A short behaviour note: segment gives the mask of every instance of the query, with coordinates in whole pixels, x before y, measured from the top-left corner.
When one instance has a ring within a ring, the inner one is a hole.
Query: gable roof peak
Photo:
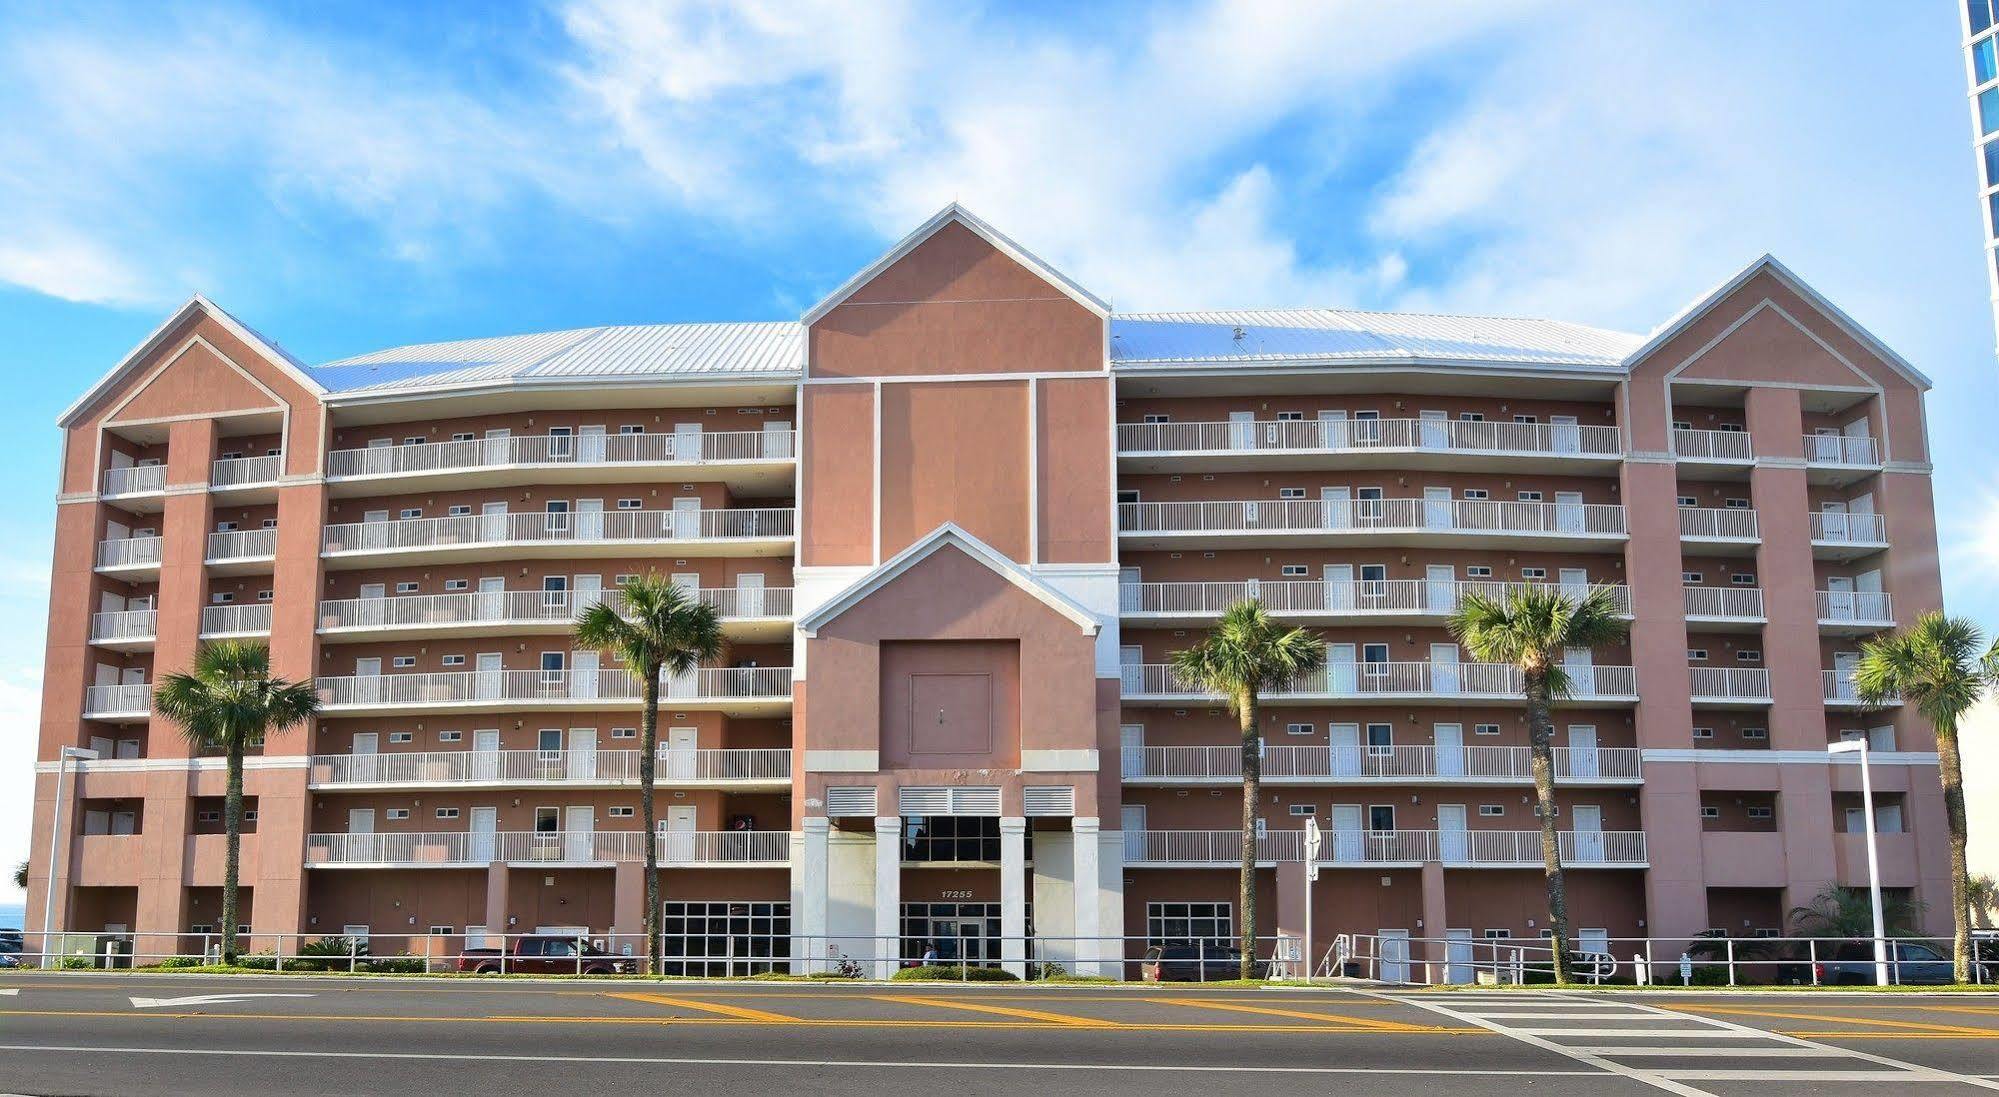
[[[1084,634],[1095,635],[1102,629],[1099,621],[1086,609],[1038,579],[1026,569],[952,521],[946,521],[864,575],[797,621],[796,628],[809,639],[822,627],[941,550],[953,547],[1075,623]]]

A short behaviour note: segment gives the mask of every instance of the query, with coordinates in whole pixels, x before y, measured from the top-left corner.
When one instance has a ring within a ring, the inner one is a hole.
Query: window
[[[1708,649],[1702,648],[1691,648],[1687,650],[1687,658],[1689,662],[1704,661],[1709,658]]]
[[[199,924],[194,924],[189,927],[190,934],[201,935],[211,934],[217,932],[212,924],[203,923]]]
[[[1483,413],[1473,412],[1460,412],[1459,417],[1460,421],[1471,422],[1483,422],[1485,418]]]
[[[257,822],[258,816],[258,810],[254,808],[244,808],[242,818],[245,823],[253,823]]]
[[[466,663],[466,656],[462,654],[453,654],[443,656],[442,661],[442,665],[446,667],[463,667]]]
[[[450,440],[454,442],[468,442],[475,440],[475,434],[472,432],[454,432],[451,436]]]
[[[1370,805],[1368,809],[1368,829],[1372,831],[1392,831],[1396,829],[1395,824],[1394,807],[1390,805]]]
[[[1728,509],[1748,509],[1750,506],[1750,501],[1745,498],[1726,498],[1724,501],[1724,507]]]
[[[1306,496],[1305,489],[1294,487],[1279,488],[1279,498],[1285,500],[1303,500]]]
[[[402,441],[402,445],[419,445],[424,444],[425,440],[423,436],[407,436]]]
[[[469,590],[469,581],[461,578],[459,579],[447,579],[444,583],[444,589],[449,592],[464,591]]]
[[[410,816],[410,810],[406,808],[388,808],[385,813],[387,819],[391,821],[407,820]]]
[[[219,605],[233,603],[235,598],[234,592],[213,592],[211,595],[211,603]]]
[[[1706,820],[1713,819],[1720,819],[1720,807],[1703,805],[1700,812],[1702,819]]]
[[[221,821],[221,813],[218,811],[199,811],[196,816],[197,822],[208,823],[214,823]]]
[[[216,532],[233,532],[240,528],[238,523],[233,521],[223,521],[217,523]]]
[[[1537,503],[1543,501],[1543,493],[1539,491],[1533,491],[1523,490],[1516,493],[1517,500],[1523,502],[1530,502]]]
[[[435,818],[442,820],[450,820],[460,818],[460,809],[456,807],[439,807],[435,809]]]
[[[1316,815],[1316,806],[1311,804],[1293,804],[1289,806],[1289,815],[1295,817],[1308,817]]]
[[[1229,946],[1234,940],[1232,904],[1228,902],[1175,902],[1148,902],[1146,910],[1146,932],[1149,945],[1187,945],[1201,942],[1215,946]]]
[[[1774,809],[1770,806],[1748,806],[1747,811],[1747,818],[1751,820],[1761,820],[1765,821],[1774,819]]]
[[[1741,729],[1741,737],[1747,740],[1767,740],[1767,729],[1759,727],[1746,727]]]
[[[1315,730],[1315,725],[1311,723],[1287,723],[1285,732],[1290,735],[1312,735]]]
[[[1717,423],[1716,430],[1722,433],[1743,433],[1746,429],[1744,424],[1731,422]]]
[[[1480,736],[1496,736],[1501,734],[1501,726],[1497,723],[1476,723],[1474,727],[1474,734]]]
[[[1522,567],[1521,572],[1523,580],[1538,581],[1547,579],[1547,572],[1545,568],[1539,567]]]
[[[1170,422],[1170,416],[1166,414],[1151,413],[1143,416],[1142,422],[1146,424],[1164,424]]]
[[[1677,505],[1682,508],[1693,508],[1698,506],[1698,502],[1697,498],[1693,496],[1682,495],[1677,497]]]
[[[621,573],[614,576],[614,585],[621,587],[631,582],[637,578],[636,573]]]
[[[1752,649],[1744,649],[1737,652],[1737,661],[1741,663],[1755,663],[1761,661],[1761,654],[1760,650]]]
[[[470,505],[462,504],[454,504],[447,507],[447,516],[456,517],[470,516],[472,513],[472,509]]]
[[[393,668],[409,668],[414,667],[416,661],[414,656],[394,656],[392,662]]]
[[[226,460],[239,460],[245,455],[240,451],[227,451],[219,454],[217,459]]]
[[[1482,804],[1479,808],[1479,815],[1482,817],[1500,817],[1504,815],[1505,810],[1503,805],[1495,804]]]
[[[637,510],[642,509],[643,501],[638,498],[621,498],[617,500],[616,508],[620,510]]]
[[[1730,581],[1732,585],[1741,586],[1754,586],[1756,582],[1756,576],[1752,573],[1732,573],[1730,577]]]
[[[399,519],[404,520],[420,519],[423,514],[422,508],[418,507],[410,507],[408,508],[402,508],[399,512]]]
[[[1303,412],[1299,411],[1281,411],[1275,414],[1278,421],[1302,421],[1304,417]]]
[[[419,583],[414,581],[399,581],[396,585],[396,594],[411,594],[416,593],[419,589]]]
[[[1538,422],[1538,417],[1534,415],[1517,414],[1513,416],[1513,422],[1517,424],[1533,424]]]
[[[261,521],[260,528],[268,530],[277,528],[277,519],[273,518],[266,518]]]
[[[439,732],[439,741],[449,743],[462,741],[462,732],[457,730],[448,730]]]
[[[1473,489],[1469,488],[1462,491],[1462,498],[1473,501],[1481,501],[1489,499],[1489,491],[1485,489]]]
[[[1676,430],[1685,431],[1693,429],[1690,421],[1680,420],[1674,420],[1672,423],[1672,429]]]
[[[389,742],[392,744],[404,744],[413,742],[413,733],[405,731],[395,731],[389,733]]]
[[[1692,738],[1697,739],[1714,739],[1714,729],[1711,727],[1701,727],[1697,726],[1692,728]]]
[[[1682,576],[1683,584],[1690,585],[1696,585],[1703,582],[1703,573],[1695,571],[1683,571]]]
[[[635,816],[635,808],[628,806],[612,806],[608,808],[608,815],[612,818],[629,818]]]
[[[1466,569],[1467,578],[1476,579],[1489,579],[1492,575],[1492,570],[1490,566],[1476,565],[1468,565]]]
[[[618,433],[622,435],[641,435],[646,433],[646,427],[641,424],[624,424],[620,425]]]
[[[1135,489],[1119,489],[1116,494],[1116,502],[1120,504],[1135,504],[1140,502],[1140,492]]]
[[[1389,660],[1389,645],[1382,643],[1369,643],[1362,645],[1361,662],[1369,664],[1386,664]]]
[[[615,727],[611,729],[610,736],[613,739],[635,739],[637,736],[637,729],[630,727]]]
[[[1282,565],[1281,570],[1281,574],[1285,577],[1308,577],[1310,568],[1306,565],[1294,565]]]
[[[1489,928],[1482,931],[1483,939],[1495,941],[1511,940],[1511,931],[1506,929],[1499,929]]]
[[[275,592],[271,589],[260,589],[257,593],[257,599],[261,602],[269,602],[273,600]]]

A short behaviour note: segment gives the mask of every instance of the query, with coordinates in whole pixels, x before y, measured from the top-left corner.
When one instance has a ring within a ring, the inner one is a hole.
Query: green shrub
[[[276,970],[276,957],[274,952],[267,951],[251,954],[239,955],[237,963],[238,968],[250,970]]]
[[[96,965],[91,957],[83,956],[66,956],[60,958],[54,966],[61,970],[86,970],[93,969]]]
[[[205,961],[202,957],[186,956],[170,956],[161,959],[155,966],[161,969],[175,969],[199,967],[205,965]]]
[[[898,969],[891,978],[899,981],[906,980],[925,981],[936,980],[991,982],[1007,982],[1018,981],[1018,977],[1000,968],[969,966],[957,966],[932,964]]]
[[[807,973],[806,978],[812,980],[853,980],[861,977],[836,971],[823,971]],[[787,974],[770,973],[757,975],[752,978],[769,978],[778,979],[793,978]]]
[[[301,945],[296,954],[285,959],[285,966],[288,970],[309,971],[348,970],[350,959],[356,957],[366,961],[369,957],[367,941],[344,936],[328,936]]]
[[[406,954],[400,954],[396,956],[365,960],[358,965],[358,969],[365,972],[407,974],[425,972],[425,962],[423,958]]]

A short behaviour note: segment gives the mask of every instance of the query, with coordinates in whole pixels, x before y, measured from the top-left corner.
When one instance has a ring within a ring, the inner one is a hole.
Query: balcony
[[[1853,680],[1851,671],[1825,670],[1822,674],[1822,691],[1824,703],[1828,709],[1851,710],[1866,710],[1901,706],[1903,702],[1899,696],[1893,696],[1877,704],[1870,704],[1863,701]]]
[[[143,536],[99,541],[97,545],[95,568],[99,573],[112,574],[131,579],[157,577],[163,552],[163,539],[157,536]]]
[[[267,636],[272,631],[273,607],[268,601],[259,603],[214,605],[203,607],[201,625],[201,639],[215,639]]]
[[[278,542],[278,531],[274,528],[217,532],[208,535],[204,562],[218,574],[252,574],[268,571],[275,560]]]
[[[598,557],[630,554],[634,548],[662,547],[683,555],[789,555],[793,549],[793,510],[789,508],[488,514],[330,525],[324,530],[323,555],[332,567],[359,567],[403,560],[455,561],[492,558],[496,553],[511,557]]]
[[[622,670],[505,670],[318,677],[315,684],[327,712],[414,713],[429,711],[576,710],[631,710],[639,704],[640,688],[634,677]],[[774,715],[789,708],[791,692],[791,667],[706,668],[665,680],[660,699],[678,708],[718,709],[736,715]]]
[[[367,867],[485,867],[495,862],[532,866],[568,865],[595,866],[644,860],[644,832],[630,831],[482,832],[415,832],[358,834],[316,833],[307,835],[306,868]],[[664,832],[657,836],[656,854],[662,866],[741,867],[786,865],[790,858],[790,831]]]
[[[1455,868],[1539,868],[1542,864],[1540,831],[1326,830],[1318,862],[1329,867],[1415,867],[1434,860]],[[1146,830],[1125,832],[1126,867],[1230,867],[1240,863],[1241,831]],[[1647,867],[1644,832],[1564,831],[1558,834],[1559,855],[1566,867]],[[1267,865],[1304,860],[1303,831],[1271,831],[1258,839],[1258,863]]]
[[[569,751],[565,750],[461,750],[413,753],[317,755],[311,758],[309,784],[317,788],[391,788],[414,787],[629,786],[638,784],[640,750]],[[655,786],[747,790],[789,790],[792,752],[787,748],[714,749],[659,748]]]
[[[1759,525],[1755,510],[1746,508],[1709,508],[1679,507],[1678,512],[1682,545],[1694,546],[1715,554],[1736,555],[1751,553],[1760,542]]]
[[[275,501],[277,485],[283,474],[283,457],[280,453],[261,456],[217,459],[211,466],[209,485],[211,493],[222,500],[241,503]]]
[[[1449,746],[1427,745],[1381,747],[1272,745],[1265,748],[1261,770],[1265,785],[1313,785],[1423,783],[1532,785],[1530,748],[1526,746]],[[1241,777],[1241,747],[1230,746],[1149,746],[1124,748],[1121,773],[1126,783],[1168,785],[1195,784],[1237,784]],[[1574,785],[1612,785],[1641,783],[1640,753],[1637,748],[1554,748],[1555,777],[1558,783]]]
[[[1839,635],[1856,635],[1893,628],[1895,624],[1890,595],[1876,591],[1820,591],[1816,593],[1818,622],[1822,632]]]
[[[1753,629],[1766,621],[1762,590],[1752,587],[1707,587],[1689,586],[1684,589],[1684,614],[1688,624],[1698,624],[1710,630],[1737,631]]]
[[[386,445],[330,452],[326,472],[332,495],[352,496],[390,490],[422,490],[429,487],[467,488],[515,483],[523,472],[532,473],[536,482],[624,483],[669,480],[681,482],[725,480],[737,488],[786,495],[795,462],[795,436],[792,430],[761,431],[508,436],[410,445]]]
[[[152,700],[150,683],[95,685],[87,688],[82,714],[85,719],[124,723],[145,722],[149,715]]]
[[[1421,662],[1335,663],[1262,695],[1265,704],[1312,704],[1348,700],[1392,700],[1412,703],[1455,704],[1472,701],[1524,703],[1521,673],[1512,665],[1469,663],[1443,664]],[[1200,691],[1183,681],[1169,664],[1127,664],[1121,667],[1123,701],[1129,704],[1199,704],[1220,702],[1218,696]],[[1572,688],[1571,700],[1584,703],[1628,704],[1637,702],[1634,669],[1628,666],[1568,667]]]
[[[118,650],[143,651],[152,649],[155,640],[157,624],[157,611],[149,609],[111,612],[101,612],[91,615],[90,642],[98,646]]]
[[[1817,511],[1810,514],[1810,537],[1815,559],[1851,560],[1884,550],[1888,547],[1884,517],[1877,514]]]
[[[1126,583],[1120,586],[1120,616],[1136,624],[1196,624],[1212,621],[1233,605],[1255,597],[1271,615],[1311,623],[1339,623],[1380,618],[1442,619],[1454,613],[1464,595],[1475,593],[1502,600],[1516,589],[1547,588],[1548,584],[1412,579],[1408,580],[1323,580]],[[1620,614],[1629,615],[1629,590],[1621,584],[1561,584],[1558,589],[1575,599],[1592,590],[1607,591]]]
[[[1129,547],[1228,547],[1281,542],[1294,545],[1379,544],[1479,546],[1497,540],[1526,547],[1598,549],[1623,543],[1626,533],[1624,508],[1615,504],[1554,503],[1398,498],[1394,499],[1143,502],[1118,504],[1120,540]]]
[[[1880,471],[1882,463],[1878,442],[1871,437],[1834,434],[1809,434],[1802,437],[1802,453],[1806,462],[1808,480],[1813,483],[1839,485],[1849,484]]]
[[[100,495],[107,500],[119,500],[142,496],[157,496],[164,493],[166,482],[166,467],[163,463],[110,468],[104,471]]]
[[[1768,670],[1761,668],[1689,667],[1692,703],[1716,707],[1760,707],[1772,704]]]
[[[1680,467],[1680,473],[1691,478],[1702,478],[1704,472],[1726,473],[1732,475],[1744,473],[1753,465],[1755,458],[1751,436],[1743,431],[1674,429],[1671,434],[1672,451]]]
[[[402,637],[421,638],[498,633],[560,634],[569,632],[582,608],[580,595],[536,590],[393,596],[321,601],[318,632],[332,642],[370,640],[387,633]],[[702,603],[716,607],[729,637],[741,640],[774,640],[788,637],[792,605],[792,588],[705,588],[694,592]],[[615,607],[622,604],[622,594],[614,590],[601,593],[600,600]]]
[[[1263,469],[1368,468],[1432,469],[1500,466],[1521,471],[1571,471],[1584,467],[1613,464],[1622,458],[1621,432],[1615,426],[1470,421],[1437,419],[1333,420],[1318,419],[1172,423],[1124,423],[1117,426],[1120,467],[1129,471],[1159,471],[1196,466],[1205,471]]]

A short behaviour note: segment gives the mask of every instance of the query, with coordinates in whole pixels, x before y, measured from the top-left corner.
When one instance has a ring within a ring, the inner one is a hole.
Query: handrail
[[[163,544],[163,538],[155,536],[100,540],[97,545],[96,566],[100,568],[130,567],[161,563]]]
[[[1261,772],[1264,779],[1394,780],[1407,778],[1532,781],[1531,749],[1525,746],[1471,746],[1434,744],[1378,747],[1342,745],[1269,745],[1262,755]],[[1239,745],[1200,745],[1196,746],[1133,746],[1122,749],[1122,776],[1127,779],[1239,779],[1243,752]],[[1552,747],[1556,780],[1637,780],[1640,776],[1640,751],[1634,747]]]
[[[315,755],[310,760],[309,783],[316,786],[458,784],[503,784],[559,782],[634,784],[639,780],[640,750],[469,750]],[[655,784],[747,782],[789,783],[793,752],[788,748],[674,748],[663,746],[657,750]]]
[[[1619,429],[1615,426],[1500,422],[1403,418],[1370,420],[1332,419],[1162,423],[1121,423],[1116,427],[1120,454],[1250,452],[1262,450],[1357,451],[1388,449],[1458,451],[1478,453],[1602,457],[1620,455],[1622,447]]]
[[[679,511],[539,512],[468,515],[337,524],[324,527],[323,551],[327,553],[359,553],[465,545],[520,543],[581,543],[790,538],[794,531],[792,508],[741,508]]]
[[[1614,504],[1550,503],[1480,500],[1431,500],[1416,498],[1343,500],[1254,500],[1118,503],[1119,531],[1124,533],[1227,532],[1365,532],[1380,531],[1502,533],[1546,533],[1571,535],[1614,536],[1626,533],[1624,507]]]
[[[308,833],[305,864],[486,864],[496,862],[593,863],[642,861],[645,839],[642,830],[537,832],[491,831],[336,833]],[[665,864],[748,864],[781,863],[790,859],[790,831],[661,832],[657,837],[657,856]]]
[[[164,492],[166,481],[166,467],[163,463],[110,468],[105,470],[101,495],[110,496]]]
[[[1674,429],[1671,436],[1673,453],[1678,458],[1696,460],[1746,461],[1754,460],[1753,446],[1750,435],[1744,431],[1730,431]]]
[[[251,484],[271,483],[279,480],[282,474],[282,454],[273,454],[248,457],[219,459],[213,462],[210,475],[210,488],[225,488]]]
[[[1810,513],[1810,539],[1817,542],[1874,544],[1886,543],[1885,518],[1879,514],[1815,511]]]
[[[323,630],[358,628],[388,628],[462,624],[487,624],[568,623],[585,607],[584,595],[570,591],[487,591],[460,593],[388,596],[321,601],[318,627]],[[724,619],[789,618],[792,608],[792,589],[787,587],[759,588],[704,588],[693,592],[701,603],[714,606]],[[614,589],[601,592],[595,600],[614,607],[622,606],[623,593]]]
[[[1319,863],[1326,865],[1440,862],[1455,865],[1539,866],[1542,862],[1540,831],[1436,830],[1375,830],[1326,828],[1320,849]],[[1240,859],[1241,830],[1147,830],[1124,831],[1126,864],[1234,864]],[[1569,831],[1557,832],[1558,854],[1563,864],[1577,866],[1636,866],[1646,864],[1646,833],[1639,831]],[[1302,831],[1271,829],[1257,839],[1257,860],[1268,862],[1295,862],[1304,860]]]
[[[708,461],[774,461],[795,459],[795,431],[699,432],[698,450],[687,452],[684,442],[697,436],[671,433],[528,435],[336,450],[328,454],[328,478],[348,478],[514,466],[579,466]]]
[[[1690,688],[1693,699],[1766,700],[1771,699],[1769,671],[1761,668],[1690,667]]]
[[[1837,434],[1805,434],[1802,439],[1802,451],[1807,464],[1866,465],[1877,465],[1881,463],[1876,440],[1868,436],[1848,436]]]
[[[1887,593],[1876,591],[1820,591],[1816,593],[1818,618],[1823,621],[1842,622],[1893,622],[1892,600]]]
[[[90,637],[93,642],[149,639],[155,636],[157,627],[157,611],[150,609],[93,613],[91,618]]]
[[[207,539],[206,558],[210,560],[256,558],[275,555],[278,542],[278,531],[274,528],[210,533]]]
[[[1523,681],[1519,669],[1511,664],[1410,662],[1334,663],[1296,679],[1279,689],[1267,691],[1265,697],[1307,696],[1432,695],[1518,698],[1523,695]],[[1123,697],[1209,697],[1214,695],[1182,679],[1171,664],[1126,664],[1121,667]],[[1573,696],[1581,698],[1635,698],[1635,671],[1629,666],[1593,665],[1567,668]]]
[[[1680,507],[1678,510],[1680,533],[1683,538],[1704,539],[1755,539],[1759,537],[1759,525],[1756,511],[1748,508],[1708,508]]]
[[[408,705],[475,702],[636,701],[642,696],[637,681],[624,670],[600,669],[595,671],[566,669],[412,673],[319,677],[314,680],[324,706]],[[683,676],[669,676],[663,680],[661,696],[665,700],[787,699],[791,692],[791,667],[752,667],[748,668],[703,668]]]
[[[273,604],[266,602],[254,603],[204,606],[202,613],[201,631],[203,635],[264,634],[271,631],[273,619]]]
[[[1689,586],[1684,589],[1684,612],[1686,616],[1743,619],[1761,618],[1765,615],[1763,594],[1759,587],[1713,587]]]
[[[1576,599],[1591,591],[1607,591],[1619,613],[1629,613],[1629,590],[1624,584],[1565,584],[1410,579],[1390,580],[1252,580],[1123,583],[1120,587],[1120,611],[1125,614],[1219,614],[1240,601],[1255,598],[1272,614],[1298,614],[1453,613],[1465,595],[1475,593],[1502,600],[1515,591],[1556,588]]]
[[[94,685],[87,688],[82,714],[87,718],[98,715],[136,713],[145,713],[151,709],[151,683]]]

